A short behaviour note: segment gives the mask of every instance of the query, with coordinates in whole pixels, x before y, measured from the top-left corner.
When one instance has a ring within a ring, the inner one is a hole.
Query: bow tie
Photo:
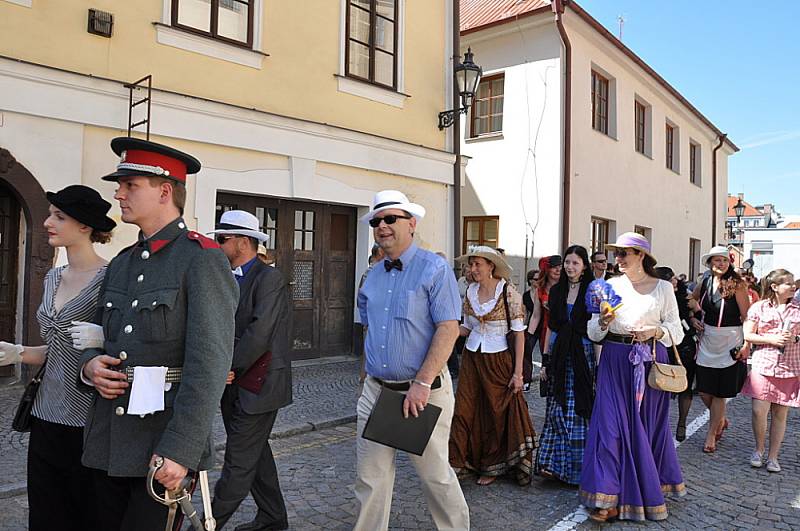
[[[395,260],[384,260],[384,266],[386,271],[388,272],[394,269],[401,271],[403,270],[403,264],[399,258]]]
[[[232,274],[237,277],[241,277],[243,276],[243,272],[241,266],[240,266],[235,269],[232,270]]]

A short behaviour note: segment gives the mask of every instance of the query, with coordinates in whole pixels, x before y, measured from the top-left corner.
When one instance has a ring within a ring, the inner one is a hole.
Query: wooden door
[[[20,207],[15,197],[6,186],[0,183],[0,341],[18,342],[15,336],[16,328],[16,314],[18,267],[19,230]]]
[[[355,272],[355,209],[346,207],[265,197],[258,197],[224,193],[219,193],[217,200],[217,222],[224,210],[239,209],[254,213],[261,223],[261,230],[271,237],[266,246],[268,257],[283,274],[289,286],[290,323],[289,328],[291,356],[294,360],[352,353],[354,276]]]

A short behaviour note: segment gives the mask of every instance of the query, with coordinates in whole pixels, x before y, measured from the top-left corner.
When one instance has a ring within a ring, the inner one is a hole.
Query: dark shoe
[[[285,521],[268,524],[265,524],[254,519],[253,521],[237,526],[234,531],[271,531],[284,530],[288,529],[288,523]]]
[[[678,424],[676,430],[676,439],[679,443],[680,442],[684,441],[686,437],[686,426],[681,424]]]

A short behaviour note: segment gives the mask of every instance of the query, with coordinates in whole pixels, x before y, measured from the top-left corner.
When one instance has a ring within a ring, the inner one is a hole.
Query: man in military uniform
[[[149,497],[144,480],[152,462],[164,460],[154,478],[166,489],[176,488],[190,471],[208,470],[213,464],[212,423],[232,359],[235,311],[239,293],[226,258],[214,241],[187,229],[182,217],[186,191],[186,176],[198,172],[201,164],[193,157],[163,145],[132,138],[115,138],[110,147],[122,158],[116,172],[102,178],[120,184],[114,196],[119,201],[123,221],[140,227],[139,240],[110,261],[101,293],[96,323],[102,323],[105,339],[104,348],[84,351],[81,379],[98,391],[85,425],[83,464],[94,470],[98,529],[165,530],[169,510]]]
[[[258,242],[267,241],[268,236],[260,231],[258,218],[246,211],[234,210],[223,213],[215,232],[216,239],[229,261],[240,290],[240,297],[235,319],[235,344],[232,367],[233,383],[226,388],[220,405],[227,434],[225,460],[220,479],[216,484],[213,511],[220,531],[250,492],[259,510],[254,520],[236,527],[236,531],[264,531],[288,528],[287,513],[279,483],[278,473],[269,442],[269,438],[279,409],[291,403],[292,397],[288,329],[289,308],[286,282],[280,271],[261,262],[257,256]]]

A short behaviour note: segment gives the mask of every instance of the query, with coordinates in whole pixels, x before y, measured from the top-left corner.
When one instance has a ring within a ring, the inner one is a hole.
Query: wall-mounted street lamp
[[[742,197],[740,197],[737,202],[734,206],[734,211],[736,215],[738,225],[741,221],[741,218],[744,214],[745,206],[741,198]]]
[[[452,125],[455,119],[456,113],[466,113],[471,105],[477,91],[477,89],[482,73],[482,68],[473,62],[473,54],[469,48],[464,57],[464,61],[455,66],[454,72],[457,83],[462,106],[461,108],[440,112],[438,116],[439,122],[437,127],[441,130]]]

